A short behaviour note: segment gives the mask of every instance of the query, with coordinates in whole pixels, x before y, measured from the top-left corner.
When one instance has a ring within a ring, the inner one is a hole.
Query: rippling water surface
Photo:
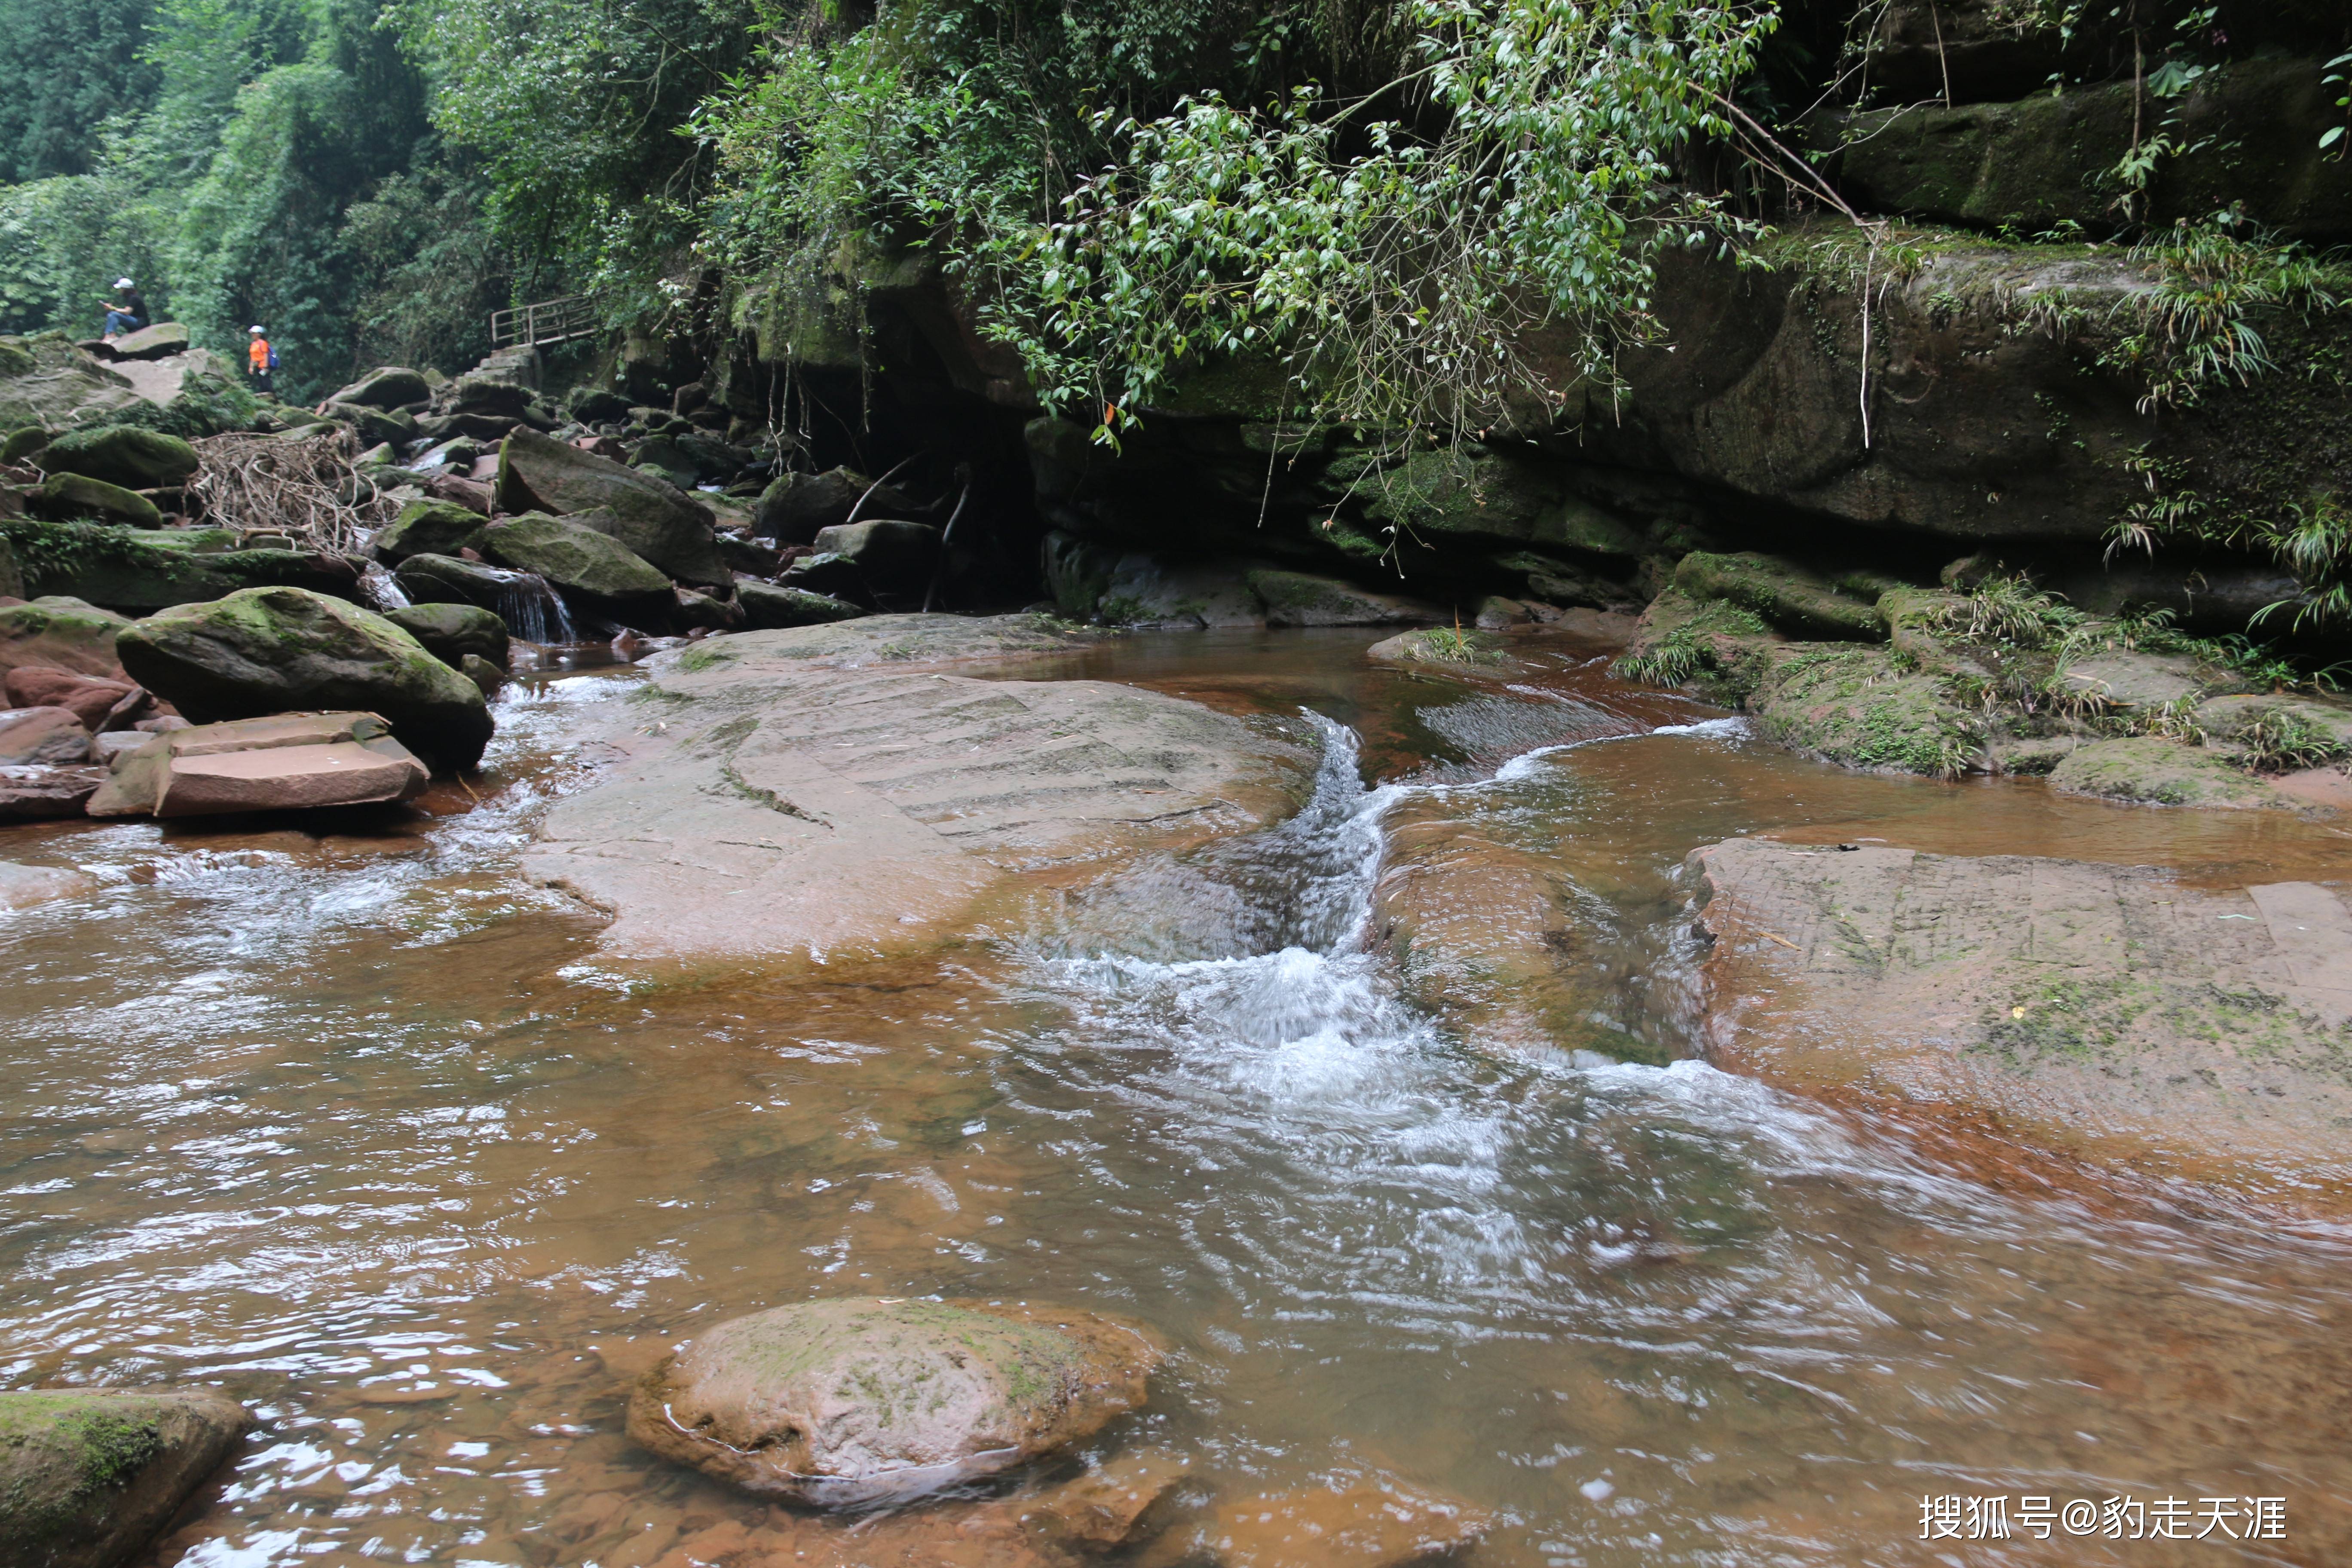
[[[779,1516],[634,1452],[619,1434],[624,1382],[700,1326],[765,1305],[846,1293],[1053,1300],[1139,1316],[1176,1346],[1150,1409],[1098,1445],[1167,1448],[1192,1465],[1187,1499],[1356,1485],[1455,1499],[1496,1516],[1474,1564],[2339,1563],[2352,1559],[2352,1259],[2339,1237],[2137,1192],[2046,1188],[1686,1058],[1688,849],[1744,830],[2151,861],[2202,880],[2352,873],[2343,837],[2304,825],[2068,805],[2029,785],[1952,786],[1842,775],[1749,744],[1736,722],[1607,681],[1588,651],[1555,647],[1534,679],[1473,687],[1363,666],[1361,636],[1140,637],[1050,671],[1130,679],[1244,710],[1313,714],[1326,750],[1313,800],[1291,823],[1185,858],[1127,863],[1088,888],[1013,889],[967,938],[925,960],[663,980],[600,963],[591,920],[508,875],[535,811],[571,783],[565,711],[627,675],[582,674],[510,695],[483,805],[432,818],[352,817],[325,836],[133,825],[16,829],[6,854],[91,871],[94,894],[0,917],[11,1070],[0,1083],[0,1382],[216,1382],[267,1420],[205,1511],[160,1549],[159,1563],[688,1564],[722,1526],[779,1530]],[[1533,868],[1580,937],[1555,963],[1570,1021],[1535,1047],[1432,994],[1383,934],[1382,875],[1437,842],[1474,925],[1484,889]],[[2286,1498],[2284,1540],[1922,1542],[1922,1494]],[[810,1539],[844,1564],[867,1560],[845,1536]]]

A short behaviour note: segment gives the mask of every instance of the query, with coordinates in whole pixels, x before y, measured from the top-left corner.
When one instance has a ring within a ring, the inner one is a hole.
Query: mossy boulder
[[[2070,220],[2100,229],[2114,222],[2113,170],[2131,153],[2146,107],[2128,80],[2056,94],[2038,93],[2009,102],[1913,105],[1852,115],[1841,160],[1842,184],[1870,209],[1990,228],[2005,224],[2031,233]],[[2232,63],[2210,72],[2167,110],[2168,131],[2183,151],[2158,161],[2144,199],[2146,222],[2160,230],[2180,218],[2198,220],[2238,204],[2252,219],[2309,239],[2339,239],[2352,233],[2352,164],[2321,146],[2323,132],[2344,120],[2319,61],[2274,58]]]
[[[735,597],[744,615],[746,626],[752,630],[772,630],[851,619],[866,613],[859,606],[828,595],[798,588],[753,581],[739,581]]]
[[[2186,742],[2154,736],[2138,736],[2103,742],[2083,747],[2058,763],[2050,774],[2052,786],[2064,793],[2089,795],[2122,803],[2175,807],[2242,808],[2285,805],[2287,802],[2268,784],[2232,765],[2220,754]]]
[[[1643,534],[1623,519],[1565,490],[1559,465],[1526,461],[1499,450],[1465,445],[1415,450],[1393,469],[1364,477],[1358,489],[1368,499],[1364,515],[1372,522],[1433,534],[1469,535],[1624,557],[1639,556],[1646,548]]]
[[[866,476],[843,467],[818,473],[787,472],[777,477],[765,489],[756,503],[753,527],[757,534],[788,543],[811,543],[821,530],[844,523],[873,481]],[[890,500],[904,500],[885,491],[875,499],[891,510],[904,510],[903,505],[889,505]]]
[[[1754,611],[1772,626],[1794,637],[1865,641],[1884,640],[1887,633],[1873,601],[1847,596],[1818,574],[1785,560],[1756,552],[1727,554],[1692,551],[1675,567],[1674,584],[1695,600],[1722,600]]]
[[[1696,599],[1669,583],[1642,613],[1626,649],[1612,668],[1620,678],[1674,687],[1689,687],[1709,700],[1738,707],[1754,688],[1767,650],[1788,640],[1751,610],[1727,601]]]
[[[1503,638],[1490,632],[1446,627],[1435,627],[1404,632],[1372,645],[1366,652],[1370,658],[1394,663],[1420,663],[1461,668],[1502,666],[1507,662]]]
[[[457,557],[427,552],[409,556],[394,570],[394,583],[415,605],[446,603],[471,605],[495,610],[505,598],[511,596],[522,576],[515,571],[465,560]]]
[[[73,598],[49,595],[21,605],[0,606],[0,673],[19,668],[52,668],[109,679],[121,678],[123,672],[114,647],[118,633],[133,623],[128,618]]]
[[[2246,689],[2242,679],[2186,654],[2168,654],[2116,648],[2070,660],[2059,670],[2059,679],[2070,689],[2115,707],[2144,710],[2193,701],[2221,692]]]
[[[406,408],[429,402],[433,392],[422,373],[404,367],[381,367],[334,392],[327,401],[336,404],[384,410]]]
[[[53,438],[40,451],[35,462],[47,475],[77,474],[131,490],[183,485],[199,470],[200,459],[193,447],[182,437],[135,426],[113,424],[67,432]]]
[[[922,1495],[1008,1468],[1088,1436],[1114,1416],[1140,1405],[1160,1350],[1139,1327],[1092,1313],[970,1307],[919,1300],[842,1300],[786,1306],[717,1324],[648,1373],[633,1393],[626,1423],[630,1437],[648,1449],[758,1495],[823,1506],[861,1506]]]
[[[286,549],[236,550],[236,534],[226,530],[143,530],[83,521],[10,521],[0,523],[0,535],[13,546],[30,591],[43,595],[65,595],[113,608],[145,611],[211,600],[246,588],[283,585],[342,595],[356,594],[357,568],[341,557]]]
[[[481,534],[480,551],[499,563],[536,574],[561,591],[625,615],[658,616],[674,602],[668,576],[604,533],[541,513],[530,513],[491,525]]]
[[[541,512],[559,517],[593,512],[600,514],[585,526],[619,542],[626,551],[685,581],[724,586],[731,576],[716,556],[712,511],[674,485],[524,426],[514,429],[501,444],[495,491],[499,506],[514,513]]]
[[[426,602],[386,611],[383,618],[408,633],[437,658],[461,671],[468,655],[505,670],[510,661],[510,637],[503,621],[490,609],[468,604]]]
[[[121,632],[116,648],[130,677],[199,724],[300,710],[358,710],[381,715],[402,742],[448,767],[472,767],[491,736],[493,724],[480,690],[400,627],[380,616],[341,600],[296,588],[260,588],[236,593],[215,602],[175,606]]]
[[[2352,757],[2352,706],[2338,702],[2277,694],[2219,696],[2195,708],[2194,720],[2214,745],[2224,750],[2242,764],[2275,772],[2341,762]]]
[[[1984,767],[1984,731],[1980,720],[1945,699],[1937,679],[1904,669],[1882,649],[1844,645],[1793,643],[1763,649],[1758,678],[1745,703],[1766,738],[1842,765],[1863,770],[1951,777]]]
[[[27,462],[47,447],[52,438],[51,433],[40,426],[28,426],[11,431],[0,445],[0,464],[12,466]]]
[[[394,566],[411,556],[426,553],[452,556],[473,542],[488,521],[481,514],[450,501],[430,499],[411,500],[373,542],[373,552],[377,560]]]
[[[141,529],[160,529],[164,518],[154,502],[129,489],[77,473],[58,472],[49,474],[32,498],[32,510],[49,519],[97,521]]]
[[[356,433],[362,445],[370,447],[379,444],[402,445],[416,439],[420,428],[414,416],[400,409],[385,409],[330,402],[321,406],[331,418],[350,425]]]
[[[106,366],[57,332],[45,332],[25,337],[0,337],[0,428],[15,429],[36,425],[54,430],[68,428],[141,404],[142,400],[127,376]]]
[[[0,1393],[0,1535],[12,1568],[112,1568],[131,1560],[172,1521],[191,1494],[226,1459],[251,1422],[245,1410],[228,1397],[210,1390],[158,1388],[150,1390],[40,1389]]]

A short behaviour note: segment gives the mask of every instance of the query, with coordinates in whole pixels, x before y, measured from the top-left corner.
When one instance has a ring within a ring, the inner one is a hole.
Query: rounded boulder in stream
[[[626,1430],[641,1446],[756,1494],[826,1507],[862,1507],[908,1499],[1007,1468],[1088,1436],[1118,1415],[1143,1404],[1148,1375],[1164,1352],[1144,1328],[1086,1311],[864,1299],[811,1302],[752,1314],[717,1325],[640,1379],[630,1404]]]

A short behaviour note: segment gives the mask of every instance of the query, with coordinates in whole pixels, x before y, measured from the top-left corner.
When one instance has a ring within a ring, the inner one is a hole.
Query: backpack
[[[267,368],[271,371],[278,369],[279,363],[278,353],[273,345],[268,352],[267,360]]]

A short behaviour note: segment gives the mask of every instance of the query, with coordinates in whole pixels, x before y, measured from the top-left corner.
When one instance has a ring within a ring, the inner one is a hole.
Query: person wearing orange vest
[[[274,394],[272,373],[277,367],[278,356],[267,339],[262,326],[256,324],[249,328],[248,363],[250,374],[257,390],[264,394]]]

